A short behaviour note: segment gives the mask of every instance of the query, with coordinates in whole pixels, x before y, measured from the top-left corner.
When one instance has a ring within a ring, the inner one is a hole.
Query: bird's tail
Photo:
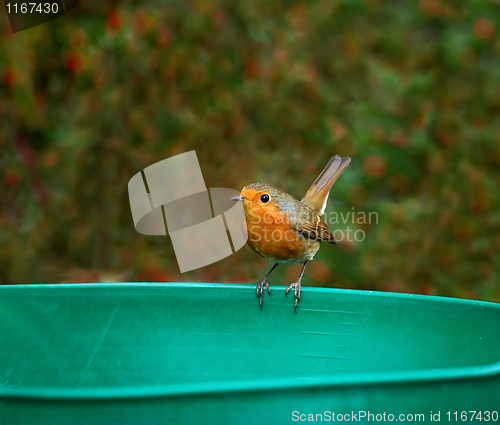
[[[338,178],[347,167],[352,159],[348,157],[342,158],[335,154],[330,160],[324,169],[305,194],[301,201],[315,211],[320,217],[324,214],[330,190],[333,185]]]

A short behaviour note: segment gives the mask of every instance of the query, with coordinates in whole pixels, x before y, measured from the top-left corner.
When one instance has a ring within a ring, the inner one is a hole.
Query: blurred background
[[[273,184],[300,199],[333,154],[352,157],[352,163],[331,191],[327,212],[374,212],[371,223],[331,223],[330,228],[363,230],[364,240],[324,245],[306,272],[304,285],[417,293],[500,301],[500,198],[497,193],[500,177],[500,2],[491,0],[449,1],[316,0],[304,2],[195,0],[182,2],[82,1],[69,13],[49,23],[13,35],[4,7],[0,7],[0,280],[1,284],[124,281],[196,281],[256,284],[272,265],[246,247],[221,262],[181,275],[169,237],[143,236],[134,230],[126,186],[130,178],[145,167],[173,155],[196,149],[207,187],[230,187],[236,189],[257,181]],[[287,285],[298,277],[300,266],[281,267],[272,276],[269,283]]]

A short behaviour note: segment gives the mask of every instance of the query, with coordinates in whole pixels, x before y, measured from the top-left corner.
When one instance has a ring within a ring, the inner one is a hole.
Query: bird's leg
[[[288,287],[285,291],[285,297],[290,292],[293,287],[295,287],[294,294],[295,298],[295,302],[294,307],[295,313],[297,313],[297,309],[300,298],[301,288],[301,281],[307,262],[308,261],[306,261],[303,266],[302,270],[299,277],[296,282],[295,282],[288,286]]]
[[[276,263],[257,286],[256,289],[256,293],[259,298],[259,302],[260,308],[262,311],[263,293],[264,286],[266,287],[269,295],[271,295],[271,291],[268,283],[267,282],[267,278],[278,265],[278,263]]]

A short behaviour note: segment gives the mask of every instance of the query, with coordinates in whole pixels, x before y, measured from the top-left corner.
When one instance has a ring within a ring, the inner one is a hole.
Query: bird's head
[[[242,201],[247,219],[247,220],[251,217],[261,217],[265,214],[276,214],[282,212],[289,212],[297,201],[293,197],[271,185],[262,183],[254,183],[244,187],[239,196],[230,199],[234,201]]]

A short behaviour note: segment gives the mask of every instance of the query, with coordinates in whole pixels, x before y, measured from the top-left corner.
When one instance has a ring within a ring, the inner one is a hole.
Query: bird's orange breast
[[[301,234],[294,229],[286,213],[282,211],[276,206],[271,205],[265,208],[248,203],[245,207],[245,212],[247,220],[248,240],[248,245],[255,251],[264,257],[272,261],[284,263],[294,263],[302,258],[309,247],[309,244]]]

